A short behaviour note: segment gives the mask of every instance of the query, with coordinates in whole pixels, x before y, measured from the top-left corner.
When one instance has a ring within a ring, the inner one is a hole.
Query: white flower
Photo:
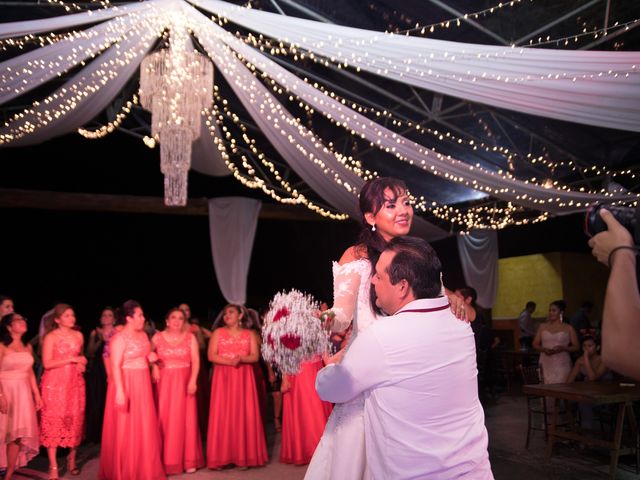
[[[328,332],[323,328],[322,323],[315,315],[320,306],[311,296],[294,289],[287,293],[283,292],[276,294],[270,304],[270,309],[266,315],[262,333],[263,340],[262,347],[263,358],[268,362],[275,364],[280,371],[284,374],[294,375],[298,373],[303,362],[308,361],[328,350],[329,342]]]

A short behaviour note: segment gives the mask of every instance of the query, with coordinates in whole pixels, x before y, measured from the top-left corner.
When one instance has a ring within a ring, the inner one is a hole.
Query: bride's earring
[[[375,232],[376,230],[375,224],[372,224],[371,229],[372,232]]]

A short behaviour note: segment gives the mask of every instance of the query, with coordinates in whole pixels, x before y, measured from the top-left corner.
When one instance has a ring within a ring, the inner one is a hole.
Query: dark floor
[[[526,403],[524,397],[517,395],[503,395],[494,401],[487,401],[485,409],[487,426],[490,439],[490,454],[493,472],[496,480],[596,480],[608,478],[609,457],[606,452],[562,444],[557,447],[551,461],[547,461],[544,455],[545,444],[542,432],[535,432],[528,451],[524,447],[526,432]],[[204,479],[253,480],[298,480],[303,478],[306,468],[280,464],[277,460],[279,452],[279,435],[269,428],[267,434],[271,462],[266,467],[242,471],[233,469],[216,472],[204,469],[192,474],[174,476],[170,478],[198,480]],[[81,475],[76,477],[65,475],[61,478],[84,480],[96,479],[98,470],[99,445],[81,447],[79,454],[82,465]],[[45,454],[41,453],[16,479],[34,478],[41,479],[47,478],[47,463]],[[623,457],[616,476],[616,480],[640,480],[640,475],[636,475],[632,457]],[[61,468],[61,474],[66,472]],[[60,464],[64,464],[61,457]]]

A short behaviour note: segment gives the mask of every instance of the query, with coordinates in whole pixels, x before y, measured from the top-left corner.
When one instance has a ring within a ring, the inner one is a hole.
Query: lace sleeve
[[[334,262],[333,266],[334,286],[334,300],[332,310],[335,315],[331,329],[334,332],[344,332],[348,328],[352,321],[356,307],[359,289],[362,277],[359,265],[362,261],[355,261],[340,265]]]

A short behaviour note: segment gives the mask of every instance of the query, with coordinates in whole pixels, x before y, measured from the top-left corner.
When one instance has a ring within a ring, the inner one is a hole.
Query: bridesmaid
[[[125,325],[122,330],[115,334],[110,343],[111,376],[108,385],[101,448],[99,480],[158,480],[166,478],[161,461],[161,439],[156,410],[154,405],[149,364],[157,358],[151,351],[149,339],[143,328],[145,321],[144,314],[138,302],[130,300],[123,304],[122,311],[125,321]]]
[[[223,316],[224,326],[214,330],[209,344],[208,357],[215,365],[212,382],[212,388],[207,441],[207,466],[212,469],[218,469],[231,464],[244,468],[266,465],[268,459],[253,366],[259,360],[258,338],[255,332],[244,327],[245,314],[239,305],[226,305]]]
[[[87,362],[86,358],[82,355],[84,339],[81,332],[74,329],[76,318],[73,310],[68,304],[59,304],[54,307],[53,320],[53,329],[44,337],[42,351],[42,360],[44,371],[41,380],[42,403],[40,441],[47,449],[49,461],[49,478],[53,479],[58,478],[57,447],[70,448],[67,460],[67,470],[72,476],[80,473],[76,463],[77,448],[82,440],[84,431],[85,397],[85,384],[83,376]]]
[[[12,312],[3,316],[0,325],[0,437],[4,443],[0,449],[0,468],[6,469],[4,479],[11,479],[16,468],[24,465],[39,452],[39,438],[36,412],[41,406],[41,399],[33,369],[34,359],[31,346],[23,344],[22,337],[27,330],[27,322],[21,315]]]
[[[298,465],[305,465],[309,463],[319,442],[332,409],[332,404],[321,400],[315,389],[315,383],[317,372],[324,366],[321,359],[302,363],[300,372],[296,375],[285,375],[282,382],[283,403],[282,424],[282,439],[280,457],[280,462]]]
[[[183,472],[192,473],[204,466],[204,460],[199,430],[196,393],[200,361],[198,343],[195,336],[185,328],[185,313],[179,308],[171,309],[165,319],[166,329],[153,337],[152,343],[158,357],[158,364],[153,365],[153,378],[157,382],[156,397],[160,427],[163,440],[163,462],[167,475],[179,474]]]

